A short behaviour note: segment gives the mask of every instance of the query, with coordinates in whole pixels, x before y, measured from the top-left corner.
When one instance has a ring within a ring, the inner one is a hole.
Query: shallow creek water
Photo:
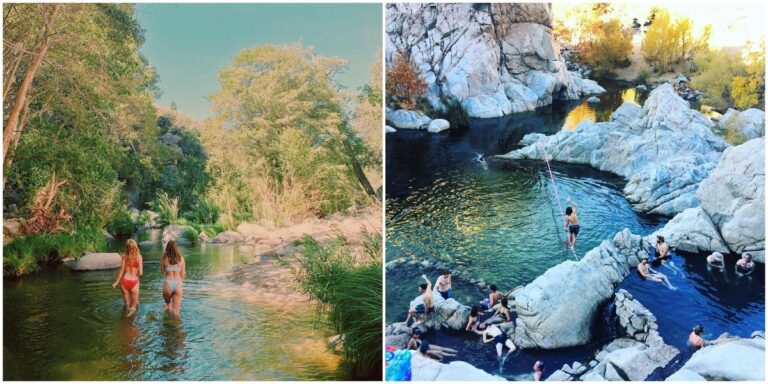
[[[163,277],[159,270],[161,246],[158,241],[152,247],[142,248],[144,275],[141,279],[140,305],[136,315],[125,318],[120,291],[110,289],[117,270],[74,273],[64,266],[13,281],[4,280],[4,378],[10,380],[333,380],[339,378],[340,357],[327,350],[326,339],[329,335],[315,327],[315,314],[311,304],[288,307],[278,298],[255,297],[250,290],[231,282],[230,274],[233,267],[257,260],[252,248],[213,245],[185,246],[181,248],[187,264],[187,279],[184,283],[184,296],[180,320],[165,314],[162,293]],[[140,234],[139,240],[159,240],[157,231]]]
[[[405,321],[409,301],[418,295],[421,274],[426,273],[434,282],[442,268],[454,270],[454,298],[469,305],[488,295],[481,286],[495,284],[503,291],[529,283],[549,268],[565,260],[582,257],[585,253],[626,227],[636,234],[647,234],[664,225],[670,218],[640,214],[632,210],[622,192],[625,182],[619,177],[584,166],[553,163],[552,167],[563,209],[568,195],[579,205],[579,216],[582,226],[574,254],[564,247],[565,232],[545,164],[537,161],[483,162],[482,156],[505,153],[519,147],[518,142],[525,134],[533,132],[552,134],[560,130],[572,130],[584,119],[605,122],[624,100],[641,104],[646,96],[619,84],[608,84],[599,104],[591,105],[584,101],[554,104],[531,113],[516,114],[496,119],[475,119],[465,126],[438,134],[409,130],[386,134],[386,208],[387,262],[399,263],[386,271],[386,322]],[[707,274],[702,255],[675,255],[675,264],[682,272],[676,275],[666,268],[660,268],[679,289],[671,291],[657,284],[641,281],[634,273],[621,284],[658,317],[661,335],[668,343],[683,350],[689,329],[699,321],[714,338],[724,331],[744,337],[764,326],[764,275],[761,269],[748,290],[714,279]],[[597,350],[614,336],[607,315],[601,324],[595,324],[595,341],[587,346],[549,351],[520,351],[501,366],[491,345],[479,343],[479,337],[468,333],[444,331],[427,335],[426,339],[435,344],[459,349],[458,359],[509,379],[526,379],[536,359],[544,360],[549,373],[572,361],[586,362]]]

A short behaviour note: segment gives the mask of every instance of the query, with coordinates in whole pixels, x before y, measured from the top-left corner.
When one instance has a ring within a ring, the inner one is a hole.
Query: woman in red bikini
[[[126,308],[128,309],[127,316],[133,315],[136,311],[139,301],[139,278],[143,273],[143,263],[142,256],[140,255],[138,246],[135,240],[129,239],[126,243],[126,248],[116,280],[112,286],[114,290],[120,283]]]

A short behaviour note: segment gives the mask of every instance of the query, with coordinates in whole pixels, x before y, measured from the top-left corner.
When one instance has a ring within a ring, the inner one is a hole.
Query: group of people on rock
[[[162,294],[165,302],[165,310],[179,317],[183,291],[183,282],[186,277],[186,265],[177,243],[173,241],[168,241],[160,263],[160,271],[166,275],[162,290]],[[132,316],[137,310],[139,303],[140,278],[143,274],[143,259],[135,240],[129,238],[126,242],[126,247],[121,262],[116,280],[111,286],[114,290],[119,284],[127,311],[126,316]]]

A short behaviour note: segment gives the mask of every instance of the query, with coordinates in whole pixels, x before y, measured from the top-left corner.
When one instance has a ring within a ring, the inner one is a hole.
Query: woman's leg
[[[498,357],[500,358],[502,355],[503,344],[501,343],[495,343],[495,347]]]
[[[130,304],[131,298],[130,293],[124,286],[121,280],[120,285],[120,287],[122,295],[124,300],[124,304],[126,308],[130,308]]]
[[[128,316],[129,316],[136,312],[138,304],[139,298],[140,283],[138,283],[131,289],[130,294],[131,298],[129,299],[131,300],[129,308]]]
[[[170,291],[170,288],[167,282],[164,281],[163,286],[163,293],[162,291],[164,302],[165,300],[165,311],[171,311],[171,301],[172,295]]]
[[[505,343],[505,344],[509,349],[508,353],[506,354],[509,354],[515,351],[516,350],[516,346],[514,344],[511,339],[507,339]]]
[[[172,311],[174,315],[179,316],[180,314],[180,309],[182,301],[183,289],[183,283],[179,283],[174,293],[173,292],[172,305]]]

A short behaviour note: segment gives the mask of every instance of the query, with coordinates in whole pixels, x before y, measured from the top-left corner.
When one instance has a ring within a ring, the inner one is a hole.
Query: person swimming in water
[[[576,240],[580,230],[580,226],[577,214],[578,205],[569,198],[571,197],[567,197],[565,202],[571,203],[573,207],[568,206],[565,211],[565,229],[568,233],[568,237],[566,242],[569,247],[574,248]]]
[[[483,343],[494,342],[497,355],[500,359],[502,357],[503,347],[506,346],[509,350],[506,355],[507,356],[516,350],[517,348],[507,334],[501,331],[501,329],[496,325],[479,324],[475,332],[481,335]]]
[[[673,287],[665,275],[656,271],[651,268],[647,257],[643,257],[640,263],[637,268],[638,273],[642,278],[657,282],[665,283],[670,289],[675,290],[678,288]]]
[[[165,251],[161,259],[160,265],[161,273],[165,273],[165,280],[163,286],[163,296],[165,303],[165,311],[171,311],[174,315],[179,316],[183,292],[183,282],[186,277],[186,267],[184,258],[181,254],[177,243],[172,240],[167,243]]]
[[[752,260],[752,257],[750,253],[744,253],[741,259],[738,260],[735,265],[735,272],[737,276],[742,277],[750,276],[753,272],[755,268],[755,264]]]
[[[492,284],[489,288],[490,294],[489,292],[489,297],[485,299],[480,302],[481,307],[485,310],[491,309],[500,302],[501,297],[503,296],[501,292],[498,292],[497,286]]]
[[[122,259],[117,277],[111,287],[115,289],[119,283],[121,286],[121,290],[127,312],[126,316],[131,316],[136,312],[139,301],[139,279],[143,274],[143,260],[137,244],[135,240],[131,239],[126,241],[125,252]]]
[[[434,313],[433,300],[432,286],[430,281],[424,273],[422,277],[427,283],[419,285],[418,289],[422,294],[423,304],[419,304],[414,307],[409,309],[408,315],[405,323],[407,326],[412,317],[413,318],[420,314],[427,316],[432,313]]]
[[[696,325],[692,330],[693,331],[689,334],[688,345],[694,352],[706,346],[714,344],[714,343],[703,338],[704,327],[700,325]]]
[[[672,256],[669,245],[665,242],[665,238],[661,235],[657,235],[656,243],[650,250],[651,257],[653,257],[653,262],[659,261],[660,264],[668,269],[672,270],[673,274],[677,275],[678,273],[683,277],[683,271],[678,268],[671,259]]]
[[[472,305],[471,309],[467,324],[465,328],[465,331],[473,331],[479,322],[479,307],[476,305]]]
[[[542,361],[538,360],[539,361],[536,361],[533,367],[533,377],[534,381],[542,381],[542,377],[544,372],[544,364]]]
[[[712,254],[708,255],[706,259],[707,263],[708,269],[712,270],[716,270],[720,272],[725,272],[724,256],[719,252],[713,252]]]
[[[443,274],[438,277],[435,284],[438,293],[446,300],[452,297],[452,287],[451,274],[450,270],[443,270]]]

